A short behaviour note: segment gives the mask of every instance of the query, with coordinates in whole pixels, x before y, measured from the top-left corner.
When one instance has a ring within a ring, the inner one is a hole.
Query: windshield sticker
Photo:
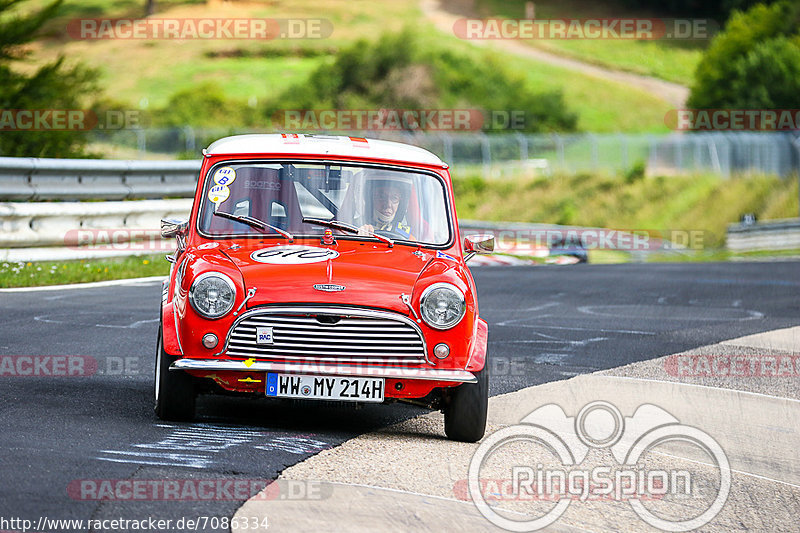
[[[234,182],[236,175],[235,170],[231,167],[222,167],[217,170],[214,175],[214,180],[217,185],[227,186]]]
[[[225,201],[230,195],[230,190],[227,186],[223,185],[216,185],[211,187],[208,194],[208,199],[214,204],[218,205]]]
[[[273,247],[256,251],[251,254],[251,259],[258,262],[268,264],[303,264],[321,262],[339,257],[339,253],[335,250],[301,245],[287,245]]]
[[[281,190],[281,182],[276,180],[265,180],[249,179],[244,182],[244,187],[247,188],[267,190]]]

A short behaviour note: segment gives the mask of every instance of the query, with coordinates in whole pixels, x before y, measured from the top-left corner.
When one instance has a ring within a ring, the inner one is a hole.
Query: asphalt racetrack
[[[399,405],[357,408],[205,396],[198,404],[199,419],[193,424],[167,424],[154,418],[152,386],[160,288],[159,282],[104,287],[22,292],[0,292],[0,397],[0,450],[0,517],[31,520],[42,531],[79,530],[71,527],[55,527],[39,519],[171,519],[232,516],[246,498],[225,495],[209,500],[151,501],[140,498],[101,500],[96,488],[102,480],[246,480],[262,488],[285,468],[355,436],[424,412],[414,407]],[[580,265],[565,267],[481,267],[473,270],[478,285],[481,314],[490,324],[491,395],[671,354],[741,336],[800,324],[800,265],[796,261],[771,263]],[[57,376],[59,365],[81,370],[78,376]],[[205,531],[222,531],[221,523],[207,521]],[[17,365],[18,357],[31,357],[32,365]],[[18,375],[17,369],[31,370],[32,375]],[[0,523],[0,530],[20,528]]]

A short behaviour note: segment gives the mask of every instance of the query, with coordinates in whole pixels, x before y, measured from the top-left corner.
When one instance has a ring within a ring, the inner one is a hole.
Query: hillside
[[[90,2],[66,0],[60,19],[49,24],[47,36],[33,46],[35,63],[20,63],[19,68],[31,68],[33,64],[64,54],[71,61],[80,61],[100,69],[106,96],[124,106],[145,109],[161,108],[175,93],[209,82],[218,86],[226,97],[256,109],[298,83],[303,83],[319,65],[332,63],[337,51],[361,38],[375,42],[386,32],[395,32],[408,27],[416,29],[428,46],[462,53],[469,57],[497,56],[499,52],[488,50],[434,29],[424,17],[417,2],[327,0],[321,3],[308,0],[289,1],[228,1],[166,0],[159,2],[158,18],[186,18],[217,17],[240,18],[307,18],[310,13],[319,14],[332,23],[333,31],[327,39],[257,41],[253,40],[108,40],[80,41],[71,39],[65,30],[69,21],[78,17],[131,17],[140,14],[142,2],[101,0]],[[566,105],[579,115],[578,128],[587,131],[666,132],[663,120],[666,103],[646,92],[525,58],[508,56],[501,59],[510,70],[523,76],[530,89],[536,92],[563,91]],[[32,0],[24,4],[31,7],[44,4],[44,0]]]
[[[703,39],[693,40],[601,40],[562,39],[558,40],[529,40],[521,41],[528,45],[601,66],[655,77],[687,86],[691,84],[692,76],[709,41]],[[537,18],[543,19],[586,18],[657,18],[663,14],[645,11],[632,11],[613,0],[594,2],[590,0],[536,0],[535,5]],[[479,17],[503,17],[524,18],[526,0],[477,0],[471,11]],[[464,6],[459,2],[445,1],[444,5],[456,10]]]

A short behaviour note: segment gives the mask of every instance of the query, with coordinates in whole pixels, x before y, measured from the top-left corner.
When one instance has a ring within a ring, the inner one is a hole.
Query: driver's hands
[[[358,228],[358,235],[364,236],[368,236],[374,233],[374,228],[373,226],[369,224],[365,224]]]

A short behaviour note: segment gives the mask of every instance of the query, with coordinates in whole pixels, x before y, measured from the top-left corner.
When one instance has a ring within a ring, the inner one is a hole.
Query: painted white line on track
[[[164,280],[167,276],[151,276],[153,277],[134,278],[84,283],[30,287],[8,288],[4,288],[0,289],[0,293],[11,293],[28,292],[49,291],[73,290],[97,288],[102,287],[132,285],[143,284],[159,282]]]
[[[731,468],[731,472],[780,484],[800,489],[800,485],[752,473]],[[719,469],[719,466],[714,464],[696,460],[655,450],[652,453],[680,460],[702,465],[712,468]]]
[[[797,399],[754,392],[730,388],[723,388],[698,384],[675,381],[661,380],[656,379],[640,378],[628,376],[619,376],[611,374],[604,374],[608,370],[604,370],[591,374],[587,374],[590,376],[596,375],[605,378],[610,378],[646,382],[660,383],[665,384],[699,388],[717,391],[732,391],[738,394],[769,398],[789,402],[800,403],[800,400]]]

